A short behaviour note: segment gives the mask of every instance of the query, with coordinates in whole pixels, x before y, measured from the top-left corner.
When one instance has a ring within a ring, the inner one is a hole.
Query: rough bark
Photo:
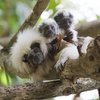
[[[84,22],[86,23],[80,24],[80,25],[76,27],[76,29],[78,32],[80,36],[89,36],[87,35],[94,37],[96,37],[99,33],[100,35],[100,19],[97,19],[97,20],[89,22]]]
[[[13,86],[15,87],[10,87],[6,88],[0,87],[0,99],[3,100],[42,100],[48,98],[59,96],[68,95],[73,93],[80,92],[93,89],[95,88],[93,87],[98,88],[100,86],[100,82],[97,82],[93,80],[91,82],[87,82],[87,84],[75,84],[73,89],[73,87],[67,80],[63,81],[57,80],[59,81],[54,81],[42,83],[37,83],[31,84],[33,83],[28,83],[23,85]]]

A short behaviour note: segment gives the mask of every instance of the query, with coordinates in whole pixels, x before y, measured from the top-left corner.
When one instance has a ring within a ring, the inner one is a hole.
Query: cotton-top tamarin
[[[77,35],[77,30],[76,32],[73,28],[73,18],[72,14],[68,12],[64,9],[59,11],[54,15],[54,20],[55,20],[59,27],[60,32],[64,35],[63,41],[64,39],[66,41],[68,45],[62,50],[60,56],[59,55],[59,60],[57,62],[55,66],[56,69],[60,69],[60,70],[64,67],[64,63],[69,59],[77,59],[79,57],[79,53],[77,47],[78,42]]]
[[[72,44],[66,43],[63,42],[65,41],[61,40],[61,43],[57,40],[59,32],[58,24],[52,19],[47,19],[47,20],[42,22],[39,26],[37,30],[30,28],[28,28],[20,32],[19,32],[16,43],[12,46],[10,54],[10,59],[12,63],[12,65],[18,73],[20,73],[24,76],[33,79],[35,81],[39,81],[44,80],[46,75],[49,74],[52,69],[52,65],[53,67],[55,62],[50,58],[54,58],[49,56],[51,55],[52,57],[57,52],[62,48],[66,46],[66,52],[73,53],[68,50],[72,50],[77,48]],[[76,56],[77,55],[77,51],[75,51]],[[64,43],[64,46],[62,46],[60,45],[63,44]],[[72,57],[69,58],[72,59]],[[60,49],[59,47],[60,46]]]
[[[21,32],[19,32],[16,43],[12,46],[10,54],[10,59],[12,63],[12,65],[18,73],[22,73],[21,74],[34,80],[34,81],[38,81],[43,80],[45,75],[49,73],[52,68],[51,66],[54,66],[50,64],[52,64],[52,60],[48,58],[50,57],[48,55],[50,50],[51,53],[53,51],[55,47],[52,48],[52,49],[48,47],[52,47],[51,45],[53,40],[56,39],[56,35],[58,34],[58,26],[54,20],[52,19],[47,19],[47,21],[43,21],[39,27],[38,26],[38,31],[34,29],[30,28],[28,28],[24,30]],[[49,45],[51,46],[48,46]]]
[[[61,9],[63,10],[60,10],[54,15],[54,19],[58,25],[60,30],[63,35],[64,33],[65,38],[64,36],[64,40],[66,40],[68,42],[72,42],[70,43],[77,42],[77,31],[75,31],[73,25],[74,27],[73,20],[73,15],[65,9]]]
[[[55,61],[54,63],[53,61],[49,55],[51,52],[51,56],[54,56],[54,54],[63,48],[64,47],[64,48],[61,52],[61,54],[58,61],[57,62],[55,66],[57,70],[61,64],[63,65],[67,59],[77,59],[79,56],[77,49],[77,48],[74,44],[67,42],[66,43],[61,39],[61,44],[63,44],[64,42],[64,46],[62,46],[58,42],[57,37],[59,34],[59,25],[52,19],[48,19],[44,21],[39,25],[39,26],[37,30],[30,28],[28,28],[19,33],[16,43],[12,46],[10,54],[10,59],[12,63],[12,65],[15,69],[18,72],[24,75],[25,76],[30,78],[36,81],[44,80],[45,79],[44,76],[46,76],[51,70],[54,65]],[[67,56],[62,59],[62,58],[64,54],[67,55]],[[73,53],[74,51],[74,57],[73,55],[72,51]],[[48,45],[49,43],[49,47]],[[55,48],[56,46],[56,50]],[[60,46],[60,49],[59,48]],[[53,54],[52,53],[53,51]],[[60,60],[61,59],[63,60]],[[63,43],[62,42],[63,41]]]

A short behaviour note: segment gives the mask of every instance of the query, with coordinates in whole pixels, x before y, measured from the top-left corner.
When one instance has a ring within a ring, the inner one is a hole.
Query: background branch
[[[78,32],[80,36],[87,36],[96,37],[99,33],[100,35],[100,19],[97,19],[97,20],[89,22],[84,22],[86,23],[80,24],[80,25],[76,27],[76,29]]]
[[[1,38],[0,39],[0,45],[4,46],[3,47],[7,46],[8,42],[10,41],[10,37],[3,37]]]

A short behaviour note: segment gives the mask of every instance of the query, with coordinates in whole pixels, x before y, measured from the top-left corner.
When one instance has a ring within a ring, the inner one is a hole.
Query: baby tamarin
[[[65,9],[58,11],[54,16],[54,20],[56,21],[62,34],[64,34],[65,38],[64,36],[64,40],[66,40],[67,42],[71,42],[75,41],[73,42],[77,41],[77,31],[74,30],[73,25],[73,15],[65,10]]]

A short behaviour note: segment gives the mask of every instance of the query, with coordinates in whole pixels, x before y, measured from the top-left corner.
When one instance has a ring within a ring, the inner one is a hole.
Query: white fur
[[[30,74],[30,69],[29,68],[31,67],[27,66],[23,61],[22,63],[22,58],[24,54],[28,53],[30,51],[30,47],[33,42],[39,42],[40,44],[41,49],[45,57],[47,53],[47,47],[45,43],[45,38],[41,36],[40,35],[40,34],[31,28],[28,28],[26,29],[21,32],[19,32],[19,35],[18,35],[16,43],[15,43],[11,49],[10,55],[11,53],[10,59],[14,68],[15,68],[17,72],[19,72],[23,74]]]
[[[64,66],[65,62],[69,59],[78,59],[79,55],[77,48],[78,47],[73,44],[69,43],[66,47],[67,48],[64,48],[61,52],[58,60],[55,66],[56,69],[59,69],[57,68],[62,69],[60,68],[58,67],[61,67],[61,65]]]
[[[92,37],[88,36],[84,38],[83,44],[81,48],[81,53],[86,54],[87,52],[87,50],[88,46],[93,39]]]
[[[4,49],[3,48],[2,44],[1,46],[0,44],[0,50]]]
[[[79,41],[78,40],[77,38],[78,32],[76,31],[72,28],[70,28],[70,29],[73,34],[73,38],[71,39],[75,42]]]
[[[73,100],[84,100],[80,97],[77,97]]]

